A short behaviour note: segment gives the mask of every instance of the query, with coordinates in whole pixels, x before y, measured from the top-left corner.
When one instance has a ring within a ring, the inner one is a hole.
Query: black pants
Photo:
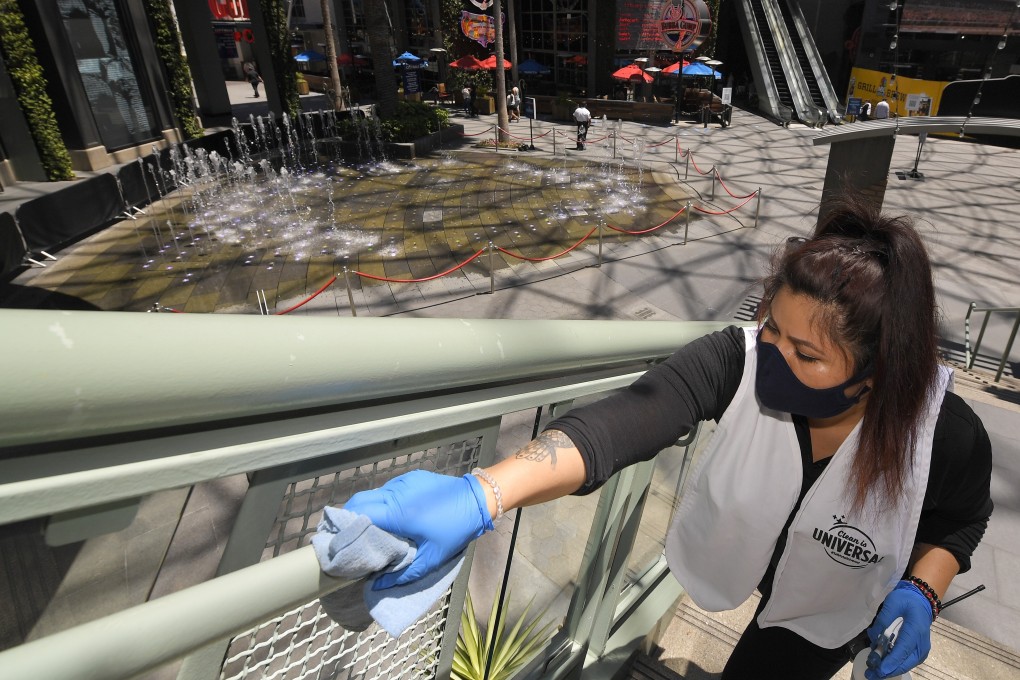
[[[587,134],[590,122],[578,122],[577,133],[577,144],[578,148],[582,147],[586,139]]]
[[[829,680],[862,649],[869,646],[866,633],[862,631],[858,636],[845,645],[834,649],[823,648],[810,642],[788,629],[779,627],[760,628],[756,621],[764,603],[764,599],[751,622],[745,630],[729,658],[722,674],[722,680],[768,680],[772,678],[787,680]]]

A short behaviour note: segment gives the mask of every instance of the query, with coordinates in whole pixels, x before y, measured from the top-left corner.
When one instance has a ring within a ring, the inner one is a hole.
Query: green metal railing
[[[1002,376],[1018,332],[1020,328],[1020,307],[998,307],[978,308],[976,302],[971,302],[965,318],[965,359],[967,369],[972,369],[980,349],[989,320],[991,314],[996,313],[1012,314],[1015,318],[996,371],[994,382],[998,382]],[[984,318],[977,338],[972,348],[970,340],[970,320],[973,312],[984,313]]]
[[[321,574],[308,544],[322,509],[407,470],[421,467],[455,475],[494,461],[505,416],[536,408],[535,427],[555,409],[628,385],[651,363],[722,324],[641,322],[281,318],[0,310],[5,328],[18,329],[1,339],[4,377],[0,389],[0,524],[47,517],[47,535],[54,543],[81,540],[128,526],[141,498],[244,473],[248,488],[230,527],[215,578],[0,652],[4,678],[127,678],[151,672],[178,678],[448,677],[471,564],[485,548],[474,550],[451,590],[423,620],[395,640],[374,626],[360,634],[342,630],[321,612],[316,598],[343,585]],[[631,467],[613,478],[583,509],[569,514],[584,530],[570,559],[568,602],[555,637],[523,671],[528,677],[564,677],[584,667],[586,677],[610,677],[682,593],[662,558],[661,544],[697,442],[696,432],[671,455]],[[526,509],[523,524],[545,525],[542,507]],[[531,569],[535,555],[511,565]],[[561,562],[533,568],[563,570]]]

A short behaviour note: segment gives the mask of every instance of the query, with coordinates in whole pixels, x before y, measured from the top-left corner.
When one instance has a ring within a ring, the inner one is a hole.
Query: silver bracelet
[[[504,514],[504,510],[501,490],[495,479],[486,471],[478,467],[471,470],[471,473],[487,482],[492,488],[497,505],[496,520],[502,518]]]

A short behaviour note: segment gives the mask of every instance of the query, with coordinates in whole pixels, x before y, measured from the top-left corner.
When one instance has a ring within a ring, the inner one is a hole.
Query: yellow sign
[[[861,68],[853,68],[846,97],[858,97],[864,102],[871,102],[873,113],[876,104],[884,98],[890,106],[890,115],[907,116],[919,116],[936,115],[943,90],[948,82],[915,79]]]

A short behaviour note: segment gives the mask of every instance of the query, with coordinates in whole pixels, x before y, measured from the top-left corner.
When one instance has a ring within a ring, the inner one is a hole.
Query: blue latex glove
[[[380,488],[357,493],[344,505],[345,509],[368,517],[375,526],[394,535],[415,541],[417,552],[411,564],[402,570],[378,576],[372,590],[379,590],[416,581],[463,551],[472,540],[493,529],[484,491],[478,478],[471,474],[454,477],[421,470],[415,470],[390,480]]]
[[[923,593],[913,584],[908,581],[900,581],[894,589],[885,599],[873,624],[868,628],[867,633],[873,647],[880,636],[897,618],[902,617],[903,623],[894,641],[892,648],[883,658],[877,668],[869,668],[865,673],[866,680],[879,680],[905,673],[925,660],[931,648],[930,631],[933,621],[932,607]]]

